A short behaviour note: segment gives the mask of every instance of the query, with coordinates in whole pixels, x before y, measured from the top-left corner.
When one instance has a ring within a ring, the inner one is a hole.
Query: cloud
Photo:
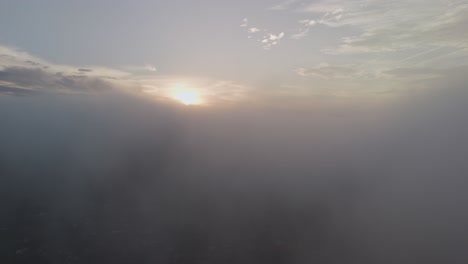
[[[247,36],[248,39],[254,39],[258,42],[262,43],[263,45],[261,47],[266,50],[269,50],[274,46],[279,44],[281,39],[282,39],[286,36],[285,32],[281,32],[277,34],[265,29],[262,29],[258,27],[249,26],[249,19],[245,18],[242,25],[241,26],[246,33],[250,35]],[[263,32],[263,36],[259,36],[255,38],[251,35],[259,32]]]
[[[311,13],[322,14],[332,13],[336,10],[343,10],[343,6],[348,4],[343,1],[337,0],[319,0],[305,6],[300,9],[300,11],[305,12],[309,12]],[[352,4],[361,5],[363,1],[356,1],[354,2],[350,4]]]
[[[24,51],[19,50],[15,48],[0,45],[0,70],[4,68],[16,67],[34,69],[40,69],[46,72],[53,74],[60,72],[65,75],[75,75],[78,73],[91,77],[106,78],[122,78],[130,75],[130,73],[116,69],[109,68],[107,67],[91,66],[85,68],[67,65],[54,64],[37,57],[31,55]]]
[[[266,32],[264,34],[261,38],[257,38],[257,41],[263,44],[262,47],[263,49],[268,50],[272,47],[279,44],[280,40],[284,38],[286,33],[282,32],[275,34],[264,30],[262,30]],[[249,34],[252,34],[257,33],[262,31],[261,29],[254,27],[249,28],[245,31]],[[250,39],[253,37],[249,35],[248,38]]]
[[[155,72],[157,71],[157,68],[154,66],[150,64],[146,64],[145,67],[148,71]]]
[[[310,29],[306,28],[307,29],[302,30],[298,33],[291,35],[291,38],[294,39],[301,39],[305,37],[309,34]]]
[[[317,22],[315,20],[311,19],[307,19],[303,20],[300,20],[299,23],[304,25],[307,26],[313,26],[317,24]]]
[[[236,103],[240,100],[245,100],[250,88],[237,82],[215,79],[173,75],[169,76],[156,73],[156,67],[150,64],[139,66],[128,66],[122,67],[126,71],[96,66],[83,68],[67,65],[57,65],[11,48],[0,46],[0,67],[0,94],[13,94],[20,95],[42,93],[67,93],[93,95],[99,93],[127,93],[136,96],[150,97],[155,100],[171,100],[171,90],[179,83],[185,81],[190,85],[195,87],[208,99],[206,104],[215,104],[219,103],[230,104]]]
[[[359,71],[354,67],[324,64],[319,66],[310,68],[309,69],[301,68],[296,69],[296,73],[301,76],[313,76],[327,79],[346,78],[350,78],[355,76]]]
[[[263,49],[268,50],[273,46],[277,45],[281,39],[285,36],[285,32],[280,32],[280,33],[276,35],[265,31],[267,30],[262,30],[266,33],[259,39],[257,39],[257,41],[262,43],[265,45],[262,45]],[[254,34],[263,31],[259,28],[255,27],[251,27],[245,30],[248,34]],[[240,27],[245,27],[245,29],[248,25],[248,20],[244,18],[244,24]],[[252,35],[250,35],[246,38],[252,39]]]
[[[128,65],[120,68],[132,74],[136,75],[141,74],[154,73],[158,71],[158,68],[151,64],[147,63],[143,65]]]
[[[331,15],[338,15],[343,13],[344,11],[344,9],[340,8],[336,9],[331,12]]]
[[[283,33],[285,32],[280,32],[282,33],[277,34],[279,35],[269,34],[269,40],[279,40],[283,38],[285,34]]]
[[[52,64],[46,61],[19,50],[7,47],[0,46],[0,82],[3,86],[2,93],[16,93],[49,92],[72,93],[91,93],[114,90],[115,91],[123,91],[125,86],[112,82],[117,79],[130,76],[125,72],[113,69],[101,67],[94,67],[80,68],[72,66]]]
[[[289,8],[298,2],[298,0],[287,0],[270,7],[269,10],[274,10],[278,11],[290,9]]]
[[[345,37],[336,52],[346,53],[379,52],[392,52],[406,49],[429,46],[449,47],[463,49],[468,49],[468,36],[464,27],[468,22],[468,4],[463,1],[454,1],[450,4],[436,0],[422,1],[386,1],[380,0],[343,2],[331,0],[327,1],[319,1],[306,7],[303,11],[322,14],[322,18],[319,23],[332,27],[352,27],[362,32],[357,35]]]
[[[247,27],[248,25],[248,19],[246,18],[244,18],[241,25],[239,26],[242,27]]]
[[[82,93],[117,90],[117,86],[113,85],[103,78],[92,77],[80,75],[65,75],[60,72],[54,74],[41,69],[32,69],[17,67],[12,67],[6,68],[0,71],[0,81],[10,83],[12,87],[19,89],[25,89],[34,91],[51,92],[75,92]]]
[[[263,46],[263,49],[268,50],[272,47],[278,44],[283,37],[284,39],[285,33],[283,32],[281,32],[277,35],[269,33],[262,38],[264,39],[260,41],[264,44]]]
[[[298,23],[304,26],[304,28],[300,29],[298,33],[292,34],[291,37],[293,39],[301,39],[305,37],[309,34],[310,30],[310,27],[312,27],[316,25],[317,23],[317,21],[312,19],[304,19],[297,22],[300,22]]]
[[[253,27],[251,28],[249,28],[248,32],[250,33],[254,33],[262,31],[261,30],[257,28]]]
[[[34,94],[35,92],[35,91],[27,89],[17,87],[13,86],[9,86],[8,84],[0,84],[0,95],[17,95],[17,96],[21,95],[25,95]]]
[[[447,70],[444,70],[432,68],[397,68],[389,70],[388,70],[383,73],[387,74],[393,77],[405,79],[427,79],[440,77],[444,75]]]

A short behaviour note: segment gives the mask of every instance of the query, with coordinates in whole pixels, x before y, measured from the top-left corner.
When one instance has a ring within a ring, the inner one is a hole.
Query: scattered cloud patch
[[[269,33],[263,37],[264,38],[260,41],[265,45],[263,45],[263,49],[268,50],[272,48],[272,47],[276,45],[284,38],[285,34],[284,32],[279,32],[281,33],[274,35],[276,34]]]
[[[249,22],[247,18],[245,18],[242,25],[241,26],[248,35],[247,38],[249,39],[253,39],[252,34],[257,34],[256,40],[262,44],[262,48],[266,50],[270,49],[274,46],[279,44],[280,40],[284,38],[285,34],[284,32],[277,33],[272,33],[264,29],[262,29],[258,27],[249,27]],[[258,35],[259,31],[265,33],[262,35]]]
[[[239,26],[242,27],[248,27],[248,22],[249,22],[248,18],[244,18],[241,25]]]
[[[283,33],[285,32],[280,32],[282,33],[277,34],[279,35],[269,34],[269,39],[272,40],[279,40],[283,38],[285,34]]]
[[[158,69],[154,66],[150,64],[146,64],[145,67],[145,69],[151,72],[156,72],[157,70]]]

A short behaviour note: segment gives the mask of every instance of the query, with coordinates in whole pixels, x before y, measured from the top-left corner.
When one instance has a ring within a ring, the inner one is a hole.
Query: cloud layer
[[[28,93],[74,93],[78,94],[115,93],[127,93],[135,96],[152,97],[159,100],[165,100],[170,99],[171,89],[181,85],[190,85],[198,90],[206,99],[208,103],[221,103],[229,104],[245,98],[249,88],[246,86],[233,81],[199,77],[168,75],[158,73],[156,67],[150,64],[139,66],[124,66],[122,70],[118,69],[96,66],[83,67],[66,65],[58,65],[33,56],[25,52],[12,48],[0,46],[0,94],[11,94],[22,95]]]

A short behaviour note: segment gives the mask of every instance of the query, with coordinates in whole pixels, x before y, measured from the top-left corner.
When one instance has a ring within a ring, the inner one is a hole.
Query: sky
[[[110,78],[117,78],[122,85],[128,85],[133,92],[147,91],[158,96],[168,96],[176,85],[188,86],[212,105],[250,101],[269,104],[279,99],[287,105],[296,105],[297,97],[308,98],[319,96],[355,96],[374,97],[380,94],[398,94],[405,91],[407,82],[435,78],[449,71],[466,65],[468,38],[464,26],[467,22],[467,0],[391,1],[378,0],[346,1],[331,0],[291,1],[200,1],[196,3],[189,1],[98,1],[2,1],[0,10],[1,53],[10,57],[2,56],[1,67],[17,65],[37,69],[35,65],[24,61],[40,62],[50,67],[44,72]],[[90,71],[76,71],[83,67]]]
[[[385,0],[185,1],[51,1],[0,0],[0,209],[0,263],[60,264],[65,263],[264,263],[279,264],[340,263],[361,264],[468,263],[467,161],[468,153],[468,0]]]

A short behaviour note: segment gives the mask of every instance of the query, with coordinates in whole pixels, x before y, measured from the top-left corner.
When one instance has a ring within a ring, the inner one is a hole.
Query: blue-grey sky
[[[213,0],[195,1],[27,1],[0,1],[0,43],[3,53],[16,57],[16,63],[24,62],[24,56],[30,56],[50,66],[49,70],[58,66],[65,75],[73,68],[90,68],[95,75],[117,77],[127,86],[132,86],[164,96],[177,85],[193,88],[205,101],[236,100],[247,98],[251,101],[281,99],[293,97],[311,97],[315,95],[342,96],[389,94],[403,89],[407,81],[433,78],[452,68],[463,67],[468,61],[468,36],[465,26],[468,22],[468,0],[425,0],[403,1],[366,0],[346,1],[339,0],[217,1]],[[11,66],[12,61],[3,59],[1,67]],[[107,71],[101,74],[98,69]]]

